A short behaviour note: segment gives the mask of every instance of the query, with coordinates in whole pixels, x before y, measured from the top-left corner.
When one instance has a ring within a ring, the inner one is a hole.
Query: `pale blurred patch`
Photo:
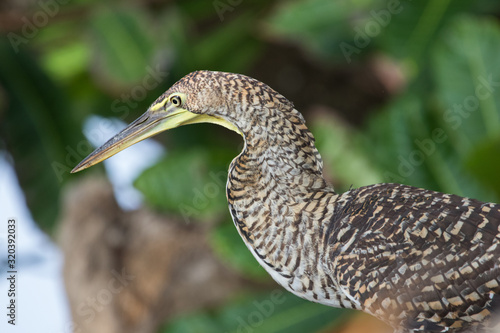
[[[351,320],[341,329],[334,332],[339,333],[360,333],[364,332],[377,333],[393,333],[393,328],[385,323],[370,315],[361,312],[352,316]]]

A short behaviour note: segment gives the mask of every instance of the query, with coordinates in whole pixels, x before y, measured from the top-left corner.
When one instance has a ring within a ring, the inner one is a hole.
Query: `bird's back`
[[[400,184],[377,184],[349,191],[339,196],[325,236],[325,243],[328,247],[331,272],[339,287],[353,302],[353,306],[388,321],[394,326],[422,332],[459,332],[464,327],[469,327],[467,331],[478,329],[480,321],[490,317],[500,296],[500,205],[421,189]]]

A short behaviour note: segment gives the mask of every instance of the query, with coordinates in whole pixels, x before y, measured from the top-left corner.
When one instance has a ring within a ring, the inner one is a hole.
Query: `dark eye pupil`
[[[178,96],[174,96],[172,99],[172,103],[176,106],[179,106],[181,103],[180,98]]]

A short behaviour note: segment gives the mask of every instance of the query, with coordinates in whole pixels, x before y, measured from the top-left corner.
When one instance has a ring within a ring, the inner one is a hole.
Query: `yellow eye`
[[[182,100],[180,96],[176,95],[175,95],[171,97],[171,102],[174,106],[178,107],[181,106],[182,102]]]

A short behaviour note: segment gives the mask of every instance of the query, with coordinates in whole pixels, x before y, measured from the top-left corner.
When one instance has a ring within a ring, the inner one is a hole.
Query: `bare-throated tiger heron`
[[[245,148],[230,164],[227,186],[229,210],[239,234],[256,259],[281,286],[302,298],[327,305],[362,310],[391,324],[397,332],[478,332],[492,323],[492,313],[499,299],[500,287],[500,205],[398,184],[379,184],[361,187],[338,195],[323,177],[321,157],[315,146],[313,136],[306,126],[303,117],[286,98],[263,83],[244,75],[199,70],[185,76],[156,100],[144,114],[82,161],[72,172],[80,171],[105,159],[133,144],[163,131],[183,125],[205,122],[219,124],[237,132],[244,138]]]

